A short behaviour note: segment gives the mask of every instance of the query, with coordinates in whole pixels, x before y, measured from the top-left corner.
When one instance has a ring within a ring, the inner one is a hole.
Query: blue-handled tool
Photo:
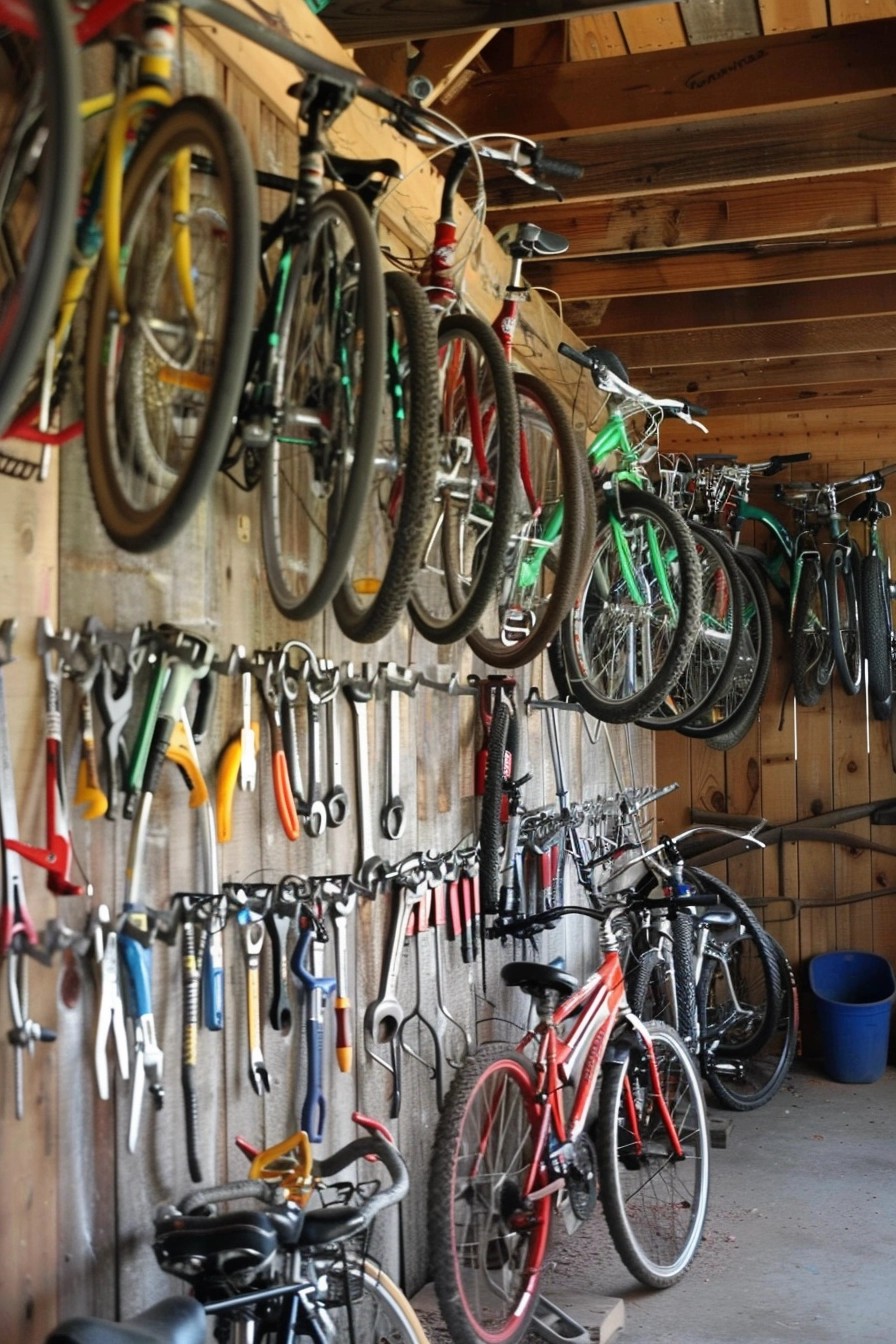
[[[290,962],[292,972],[303,985],[306,992],[307,1084],[301,1119],[302,1127],[312,1143],[319,1143],[322,1139],[326,1110],[326,1101],[323,1086],[324,1028],[324,1011],[328,1000],[337,988],[335,979],[323,976],[324,945],[328,939],[325,925],[308,905],[302,905],[299,919],[299,937]]]
[[[127,928],[149,935],[148,915],[145,908],[126,904],[124,908],[127,918],[123,929],[119,932],[118,941],[125,969],[124,979],[128,1016],[133,1019],[135,1053],[128,1135],[128,1151],[135,1152],[140,1125],[144,1085],[147,1080],[157,1109],[162,1107],[164,1096],[162,1083],[163,1054],[157,1040],[152,1005],[151,987],[152,975],[152,951],[148,941],[144,943]]]

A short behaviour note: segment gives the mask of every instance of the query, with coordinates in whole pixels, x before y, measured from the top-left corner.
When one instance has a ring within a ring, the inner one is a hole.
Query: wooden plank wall
[[[21,1344],[38,1344],[58,1318],[76,1313],[133,1314],[178,1285],[158,1272],[149,1244],[154,1206],[189,1189],[179,1075],[181,998],[178,949],[156,944],[153,962],[154,1009],[165,1060],[165,1101],[157,1115],[145,1100],[137,1152],[127,1153],[129,1087],[116,1078],[111,1101],[100,1102],[93,1079],[93,1047],[97,989],[92,966],[72,959],[31,969],[31,1013],[58,1033],[56,1044],[39,1045],[25,1063],[25,1117],[15,1120],[10,1048],[0,1049],[0,1176],[4,1191],[0,1246],[0,1335]],[[82,448],[76,444],[63,451],[44,485],[3,480],[6,526],[0,536],[0,567],[8,615],[18,617],[17,661],[6,673],[21,834],[43,840],[42,672],[33,641],[38,616],[77,630],[91,614],[116,631],[145,622],[171,622],[209,637],[222,655],[238,642],[251,651],[297,636],[334,661],[391,660],[443,676],[483,671],[461,647],[430,648],[405,620],[377,646],[353,646],[343,638],[329,612],[308,625],[287,625],[268,597],[260,548],[259,500],[220,478],[183,535],[163,551],[140,557],[118,552],[105,538],[90,496]],[[264,1054],[271,1078],[271,1094],[259,1100],[248,1083],[242,950],[234,927],[227,927],[225,1031],[201,1033],[199,1079],[203,1173],[207,1181],[241,1177],[246,1167],[232,1140],[241,1133],[257,1144],[273,1144],[298,1127],[305,1082],[305,1049],[300,1000],[293,994],[294,1027],[287,1035],[264,1029]],[[399,840],[379,842],[389,861],[421,848],[445,849],[476,834],[473,764],[478,728],[475,700],[423,690],[402,701],[402,788],[410,810],[407,830]],[[343,829],[290,845],[278,826],[264,723],[257,792],[234,798],[233,839],[218,851],[224,881],[275,880],[286,873],[332,874],[354,871],[358,846],[349,705],[339,705],[351,816]],[[353,1137],[352,1108],[389,1118],[391,1075],[365,1048],[363,1009],[377,994],[391,912],[390,897],[361,900],[349,931],[356,1064],[344,1075],[332,1065],[332,1023],[328,1024],[326,1152]],[[414,1292],[426,1278],[426,1174],[437,1107],[429,1071],[409,1055],[404,1057],[404,1097],[395,1133],[412,1169],[413,1191],[398,1218],[384,1218],[379,1240],[391,1267]],[[28,901],[39,928],[52,916],[83,929],[90,907],[104,901],[120,912],[129,833],[126,821],[87,820],[70,808],[77,866],[90,893],[58,899],[51,897],[37,868],[26,871]],[[166,766],[151,815],[146,902],[162,908],[175,891],[196,889],[199,852],[196,821],[177,770]],[[258,85],[271,77],[243,78],[217,56],[191,50],[191,86],[218,93],[238,112],[263,167],[286,169],[293,150],[293,133],[274,96],[259,97]],[[513,1034],[524,1010],[518,997],[497,992],[502,948],[490,946],[485,990],[479,965],[464,967],[456,945],[443,943],[446,1004],[474,1038]],[[561,721],[573,796],[616,786],[606,742],[592,744],[576,715]],[[225,680],[219,689],[213,722],[200,751],[210,781],[219,751],[241,722],[239,683]],[[370,710],[371,804],[375,818],[384,799],[385,719],[381,700]],[[653,772],[650,736],[613,734],[626,779],[644,783]],[[529,719],[532,804],[553,793],[541,722]],[[64,764],[70,800],[77,766],[76,720],[68,686],[64,706]],[[558,340],[536,302],[527,315],[533,363]],[[485,308],[494,303],[485,238],[470,287]],[[415,1006],[414,951],[405,951],[400,992],[407,1013]],[[432,1016],[433,946],[421,951],[424,1010]],[[534,685],[551,694],[548,666],[539,662],[520,676],[521,694]],[[581,974],[594,951],[576,930],[571,936],[570,966]],[[426,223],[421,171],[414,176],[416,228]],[[558,933],[543,949],[551,957],[564,947]],[[460,1046],[456,1030],[444,1043],[456,1059]],[[430,1048],[422,1034],[410,1042],[423,1053]],[[408,205],[398,198],[394,209],[404,219]]]
[[[773,825],[896,795],[896,779],[891,762],[888,727],[867,716],[864,695],[848,698],[834,679],[816,707],[797,707],[790,688],[789,651],[779,604],[772,597],[776,617],[773,671],[759,718],[742,742],[726,754],[675,733],[656,735],[657,782],[679,781],[681,789],[662,802],[660,825],[673,831],[689,824],[692,810],[764,817]],[[894,856],[859,848],[815,842],[792,842],[721,864],[716,870],[756,904],[798,968],[801,987],[807,991],[807,963],[822,950],[873,950],[896,963],[896,897],[885,892],[896,883]],[[881,408],[858,409],[847,425],[823,411],[808,411],[800,415],[708,418],[708,451],[738,453],[744,460],[763,461],[775,453],[812,452],[812,461],[789,469],[794,479],[844,479],[889,463],[893,456],[888,414]],[[896,830],[862,819],[838,828],[893,848]],[[820,1048],[810,993],[803,993],[805,1050],[816,1054]],[[787,520],[769,481],[756,486],[752,500]],[[663,447],[668,450],[694,451],[680,427],[664,426]],[[896,529],[885,521],[880,534],[888,537],[891,556],[896,554]],[[862,525],[853,525],[858,542],[865,541]],[[892,502],[892,486],[883,495]]]

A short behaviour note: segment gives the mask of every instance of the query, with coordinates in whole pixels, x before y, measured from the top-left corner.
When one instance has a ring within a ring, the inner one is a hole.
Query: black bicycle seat
[[[200,1303],[192,1298],[178,1297],[165,1299],[137,1316],[118,1324],[96,1318],[79,1317],[63,1322],[47,1337],[45,1344],[202,1344],[206,1336],[206,1315]]]
[[[521,988],[524,992],[534,996],[548,989],[556,990],[562,1001],[578,988],[579,983],[576,977],[552,965],[528,962],[512,962],[501,968],[501,978],[508,986]]]

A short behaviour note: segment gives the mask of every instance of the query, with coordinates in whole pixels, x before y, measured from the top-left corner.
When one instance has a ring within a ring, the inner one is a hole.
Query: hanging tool
[[[321,772],[321,706],[334,699],[338,686],[338,678],[324,673],[311,650],[304,666],[304,678],[306,686],[309,735],[309,764],[308,769],[309,781],[304,826],[307,834],[312,837],[318,837],[327,826],[328,818],[327,809],[322,799]]]
[[[182,917],[182,988],[183,992],[182,1043],[182,1090],[184,1098],[188,1167],[192,1181],[199,1183],[203,1179],[198,1149],[199,1123],[199,1109],[195,1083],[195,1075],[198,1058],[198,1038],[201,972],[208,933],[208,923],[195,920],[193,898],[187,895],[181,897]]]
[[[324,948],[328,938],[324,923],[310,903],[306,902],[300,907],[299,922],[299,938],[291,960],[291,969],[304,987],[306,994],[307,1083],[301,1118],[302,1129],[308,1134],[310,1142],[318,1143],[322,1140],[326,1109],[326,1099],[323,1087],[324,1013],[328,999],[335,991],[336,981],[323,975]]]
[[[350,1072],[352,1068],[353,1053],[351,1030],[351,1001],[348,993],[347,972],[347,948],[346,937],[348,916],[353,913],[357,903],[357,891],[351,879],[345,878],[342,883],[340,894],[334,897],[331,903],[334,937],[336,968],[334,1011],[336,1022],[336,1056],[340,1072]]]
[[[75,685],[78,697],[80,752],[75,792],[72,801],[82,809],[81,815],[84,820],[93,820],[105,815],[110,804],[100,782],[93,718],[93,687],[102,665],[102,659],[96,639],[83,633],[76,641],[72,662],[63,669]]]
[[[360,854],[356,876],[361,888],[366,891],[374,890],[385,876],[386,864],[373,850],[368,755],[367,707],[373,696],[373,680],[370,674],[369,664],[364,662],[359,676],[355,676],[352,664],[347,664],[342,689],[351,706],[354,717],[355,739],[355,776],[359,821],[359,834]]]
[[[281,698],[283,691],[283,668],[279,652],[267,652],[256,651],[251,666],[252,673],[259,682],[270,733],[271,745],[271,757],[275,800],[280,821],[287,838],[292,841],[298,838],[300,829],[284,746]]]
[[[43,662],[45,682],[46,789],[46,822],[47,842],[45,847],[27,844],[17,840],[7,839],[6,844],[25,858],[47,870],[47,888],[56,895],[81,895],[84,888],[70,880],[72,846],[67,817],[62,767],[61,720],[61,692],[62,672],[61,659],[72,656],[73,638],[67,630],[57,637],[48,618],[39,618],[37,628],[37,651]]]
[[[443,987],[442,966],[441,931],[446,927],[447,913],[447,890],[449,882],[457,881],[458,873],[456,861],[453,855],[448,858],[432,855],[426,856],[433,861],[430,880],[432,884],[430,923],[434,933],[433,942],[436,991],[436,1002],[442,1016],[458,1030],[464,1038],[466,1054],[473,1049],[472,1038],[467,1028],[451,1014],[445,1002]],[[455,1061],[449,1055],[448,1062],[453,1067],[458,1067],[460,1061]]]
[[[24,1117],[24,1056],[26,1049],[31,1056],[37,1041],[49,1043],[55,1040],[55,1033],[32,1020],[28,1014],[28,956],[38,948],[38,937],[27,907],[21,861],[15,846],[8,842],[18,840],[18,821],[2,667],[13,660],[12,646],[16,630],[15,619],[6,619],[0,625],[0,835],[2,839],[3,885],[0,895],[0,959],[7,958],[8,992],[13,1025],[6,1037],[15,1050],[14,1067],[15,1112],[18,1120]]]
[[[262,1092],[270,1092],[270,1081],[261,1046],[260,984],[260,958],[265,939],[265,927],[262,916],[247,907],[240,911],[237,917],[241,932],[246,970],[247,1033],[249,1054],[248,1077],[253,1090],[260,1096]]]
[[[368,1038],[368,1052],[380,1063],[385,1063],[369,1044],[389,1044],[390,1062],[387,1066],[393,1075],[392,1117],[398,1116],[401,1104],[401,1073],[398,1035],[405,1013],[398,996],[397,988],[405,942],[412,912],[428,891],[428,876],[419,856],[412,856],[400,865],[391,882],[392,917],[379,995],[368,1007],[365,1014],[365,1031]]]
[[[108,1100],[110,1095],[107,1047],[110,1034],[114,1042],[119,1074],[126,1082],[129,1078],[129,1061],[123,1002],[120,990],[118,935],[113,925],[108,905],[104,903],[97,908],[93,942],[94,954],[99,970],[100,991],[95,1042],[94,1060],[98,1094],[102,1100]]]
[[[325,708],[327,716],[328,791],[323,800],[327,815],[328,824],[332,829],[341,826],[347,818],[349,810],[348,794],[342,782],[342,763],[341,734],[339,710],[340,700],[338,693],[342,675],[339,666],[332,661],[320,659],[319,664],[322,675],[331,679],[333,694],[325,697]]]
[[[271,939],[273,979],[269,1019],[274,1030],[289,1034],[292,1026],[292,1011],[289,999],[289,953],[288,940],[297,912],[296,878],[285,877],[280,882],[270,906],[265,915],[265,923]]]
[[[246,660],[244,646],[237,646],[234,650],[241,679],[242,724],[239,730],[225,746],[218,765],[216,788],[216,822],[218,843],[227,844],[232,837],[232,806],[234,790],[238,782],[241,792],[254,792],[257,781],[257,755],[260,745],[259,723],[252,718],[252,694],[253,674]]]
[[[416,673],[393,662],[386,662],[379,665],[379,675],[387,701],[388,744],[387,751],[387,801],[382,808],[380,821],[382,834],[389,839],[397,839],[403,834],[406,823],[406,806],[400,790],[401,722],[399,696],[403,694],[414,696],[418,679]]]
[[[146,1081],[157,1111],[161,1109],[164,1101],[163,1074],[163,1053],[158,1043],[152,1006],[152,953],[148,912],[145,907],[126,902],[123,909],[127,919],[119,934],[119,943],[125,968],[126,1012],[133,1022],[134,1042],[134,1063],[128,1133],[128,1151],[132,1153],[136,1150],[141,1118],[143,1097]]]
[[[93,689],[100,718],[102,722],[100,776],[103,791],[107,801],[106,819],[113,820],[117,816],[119,793],[126,789],[129,767],[129,754],[124,732],[134,701],[134,680],[145,653],[141,630],[138,626],[127,636],[105,630],[95,618],[88,618],[83,627],[85,638],[96,641],[100,657],[100,665]]]

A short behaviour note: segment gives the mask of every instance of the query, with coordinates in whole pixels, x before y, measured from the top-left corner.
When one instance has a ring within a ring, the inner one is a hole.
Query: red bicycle
[[[521,1338],[537,1308],[555,1210],[573,1231],[594,1211],[599,1193],[612,1240],[626,1267],[641,1282],[652,1288],[668,1288],[683,1276],[698,1250],[707,1211],[710,1139],[701,1082],[688,1048],[674,1029],[660,1022],[642,1023],[629,1008],[613,922],[621,907],[613,896],[598,908],[568,906],[527,917],[498,919],[489,936],[525,937],[552,927],[559,918],[577,913],[600,921],[603,961],[582,985],[554,963],[514,962],[502,968],[503,981],[531,995],[537,1022],[515,1048],[491,1044],[470,1057],[454,1081],[436,1132],[431,1166],[429,1232],[435,1286],[442,1313],[458,1344],[511,1344]]]
[[[593,493],[585,462],[560,395],[541,378],[512,369],[513,340],[525,291],[520,278],[524,259],[566,250],[566,240],[533,224],[522,224],[500,238],[512,261],[500,311],[493,324],[460,309],[455,201],[468,168],[484,158],[531,182],[550,176],[579,176],[578,167],[548,158],[534,142],[507,136],[457,140],[455,130],[434,124],[433,135],[450,142],[452,157],[444,181],[432,248],[419,277],[433,307],[442,314],[439,324],[439,458],[434,489],[429,496],[423,560],[408,608],[418,630],[433,643],[449,643],[465,637],[476,654],[495,667],[514,667],[528,662],[546,647],[573,601],[581,576],[584,544],[590,545],[595,526]],[[419,136],[419,124],[398,121],[405,134]]]

